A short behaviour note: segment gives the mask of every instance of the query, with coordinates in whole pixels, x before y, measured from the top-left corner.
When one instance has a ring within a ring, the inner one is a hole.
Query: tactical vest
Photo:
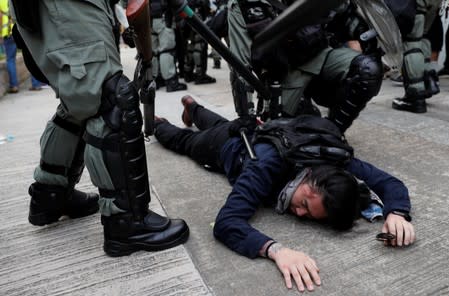
[[[310,166],[327,164],[342,167],[348,163],[353,156],[353,149],[347,142],[344,136],[333,122],[327,119],[310,115],[301,115],[294,118],[283,118],[270,121],[256,128],[253,138],[253,144],[265,142],[274,144],[283,160],[289,165],[293,166],[297,170]]]

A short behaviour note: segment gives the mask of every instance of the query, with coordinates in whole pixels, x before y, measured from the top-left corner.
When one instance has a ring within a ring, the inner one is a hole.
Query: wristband
[[[285,247],[280,243],[276,242],[276,243],[270,245],[269,249],[268,247],[266,252],[267,258],[268,258],[272,259],[269,256],[269,251],[271,250],[272,253],[275,254],[283,248]]]
[[[273,241],[269,244],[268,245],[265,250],[264,256],[265,258],[269,258],[268,255],[269,248],[276,243],[278,242],[275,241]]]
[[[394,210],[390,212],[390,213],[404,217],[405,220],[409,222],[411,222],[412,219],[410,215],[407,213],[400,211]]]

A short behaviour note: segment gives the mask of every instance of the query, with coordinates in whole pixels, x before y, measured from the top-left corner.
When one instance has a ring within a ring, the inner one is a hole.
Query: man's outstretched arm
[[[247,160],[243,165],[242,171],[235,182],[233,188],[224,205],[219,212],[215,221],[214,232],[215,237],[235,252],[250,258],[256,258],[260,250],[266,242],[272,239],[251,226],[247,221],[252,217],[259,206],[273,194],[273,186],[279,183],[282,170],[282,161],[278,153],[275,148],[268,144],[258,144],[254,147],[259,159],[255,161]]]
[[[361,160],[354,158],[348,166],[347,170],[366,183],[370,189],[374,191],[382,200],[384,204],[384,212],[385,221],[381,232],[394,234],[396,239],[385,243],[394,246],[406,246],[413,243],[416,237],[414,228],[410,221],[409,216],[411,205],[407,188],[402,181],[370,164]]]

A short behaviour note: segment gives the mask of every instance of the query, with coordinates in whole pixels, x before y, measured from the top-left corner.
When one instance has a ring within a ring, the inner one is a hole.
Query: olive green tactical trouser
[[[413,97],[419,96],[424,93],[426,89],[424,79],[425,71],[431,70],[430,64],[431,48],[429,40],[423,38],[430,28],[437,13],[441,0],[417,0],[417,13],[415,17],[414,24],[412,31],[403,38],[404,54],[403,69],[402,67],[405,92],[406,96]]]
[[[186,28],[183,30],[188,30],[189,32],[186,36],[186,49],[184,61],[184,73],[194,73],[198,75],[206,74],[207,70],[207,51],[208,45],[206,41],[192,28]],[[188,26],[187,24],[184,26]]]
[[[166,26],[165,18],[155,18],[152,22],[152,44],[153,56],[152,63],[153,77],[157,77],[159,73],[159,69],[163,79],[166,80],[170,79],[174,77],[176,73],[175,56],[175,50],[176,46],[174,29]]]
[[[101,0],[40,0],[40,10],[42,26],[42,39],[18,27],[37,64],[45,75],[60,101],[56,111],[58,116],[79,126],[86,126],[86,130],[95,137],[103,138],[111,132],[101,117],[94,117],[100,108],[103,82],[122,69],[119,56],[112,31],[114,20],[109,1]],[[49,121],[40,140],[41,150],[41,161],[51,165],[69,168],[72,163],[77,145],[82,139],[57,125],[53,121]],[[84,160],[94,186],[107,189],[114,190],[114,186],[105,165],[101,150],[87,144],[85,151]],[[50,173],[39,166],[35,169],[34,177],[37,182],[54,185],[68,186],[67,176]]]
[[[339,49],[326,48],[320,52],[314,57],[307,62],[296,68],[290,67],[287,75],[281,82],[282,94],[281,96],[283,112],[293,116],[299,112],[300,99],[303,95],[305,89],[313,78],[318,75],[320,79],[323,83],[329,82],[335,85],[337,80],[342,82],[348,72],[351,61],[357,56],[361,54],[349,48],[337,48]],[[247,66],[251,64],[250,55],[250,50],[252,41],[246,30],[246,25],[243,16],[236,0],[231,0],[228,4],[228,20],[229,30],[230,50]],[[328,105],[334,105],[330,101]]]

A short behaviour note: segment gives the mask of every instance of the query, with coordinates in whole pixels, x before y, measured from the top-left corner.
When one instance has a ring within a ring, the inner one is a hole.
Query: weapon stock
[[[151,63],[152,58],[151,35],[150,11],[149,0],[130,0],[127,7],[126,11],[126,15],[128,19],[129,25],[133,27],[135,35],[134,39],[138,53],[142,58],[144,63]]]

